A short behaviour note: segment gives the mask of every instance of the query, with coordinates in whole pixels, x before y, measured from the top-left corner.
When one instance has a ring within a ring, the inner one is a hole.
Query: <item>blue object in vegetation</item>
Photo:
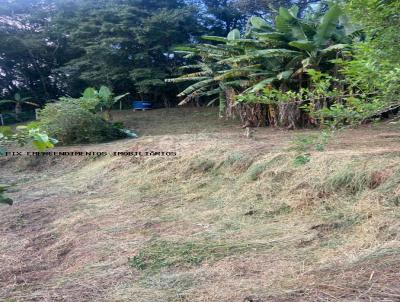
[[[136,110],[148,110],[152,109],[153,106],[151,102],[147,101],[133,101],[133,109]]]

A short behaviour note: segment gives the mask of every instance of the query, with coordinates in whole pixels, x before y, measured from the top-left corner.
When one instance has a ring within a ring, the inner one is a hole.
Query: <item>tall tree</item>
[[[0,98],[9,97],[21,91],[30,96],[36,101],[54,98],[61,94],[60,86],[57,81],[57,75],[53,70],[67,61],[69,56],[62,40],[56,41],[48,32],[50,18],[54,12],[54,7],[51,1],[40,1],[36,0],[24,1],[19,0],[15,1],[4,1],[0,9]]]
[[[254,15],[262,16],[272,23],[278,12],[280,7],[284,7],[288,8],[294,5],[297,5],[301,15],[310,6],[308,5],[321,2],[321,0],[187,0],[187,2],[200,8],[202,8],[202,19],[208,29],[208,33],[218,35],[227,35],[233,28],[244,29],[248,18]]]
[[[166,94],[164,79],[170,72],[175,63],[175,59],[170,50],[173,45],[188,43],[193,35],[197,34],[197,21],[193,12],[180,1],[145,1],[141,0],[102,2],[85,0],[84,4],[78,1],[61,6],[54,22],[54,27],[57,34],[65,36],[73,48],[81,52],[78,56],[59,69],[65,76],[70,88],[81,84],[98,86],[105,84],[114,88],[117,92],[134,90],[142,97],[149,96],[153,99]]]

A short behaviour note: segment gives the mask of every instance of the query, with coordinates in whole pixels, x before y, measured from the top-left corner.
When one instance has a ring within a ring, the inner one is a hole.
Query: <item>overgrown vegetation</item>
[[[48,104],[40,113],[39,126],[52,136],[58,139],[61,144],[67,145],[83,143],[98,143],[126,137],[126,134],[103,119],[99,116],[82,107],[80,103],[69,100],[65,100],[52,104]]]
[[[196,65],[189,65],[182,68],[188,71],[178,78],[167,80],[174,83],[195,82],[178,95],[185,98],[181,104],[202,98],[210,99],[209,105],[219,100],[222,115],[240,115],[243,121],[254,126],[268,125],[295,128],[301,126],[325,125],[336,128],[345,125],[364,122],[399,107],[398,99],[395,97],[399,75],[397,75],[399,52],[391,47],[386,50],[376,44],[372,37],[378,33],[371,28],[367,30],[362,21],[352,17],[354,12],[361,3],[350,1],[350,4],[330,4],[326,12],[324,4],[311,13],[300,15],[298,7],[281,8],[273,25],[256,16],[250,18],[247,30],[243,35],[237,28],[230,32],[227,37],[203,36],[203,40],[212,41],[207,43],[178,48],[177,53],[183,53],[186,60],[197,59]],[[382,36],[391,35],[385,31],[395,30],[397,22],[395,13],[397,8],[393,2],[369,1],[369,8],[378,10],[379,20],[394,19],[394,24],[387,25],[392,29],[382,29]],[[371,56],[367,60],[368,51],[376,51],[380,49],[380,58]],[[371,78],[370,68],[374,69],[376,76]],[[385,77],[377,75],[385,69]]]
[[[1,11],[0,36],[5,42],[0,50],[4,53],[0,78],[5,87],[1,94],[10,100],[14,94],[18,100],[14,109],[17,113],[23,104],[40,104],[67,94],[76,98],[84,86],[104,86],[97,93],[108,99],[103,105],[108,120],[113,106],[118,100],[114,98],[112,91],[119,93],[130,91],[134,98],[152,101],[167,107],[178,102],[172,100],[177,88],[182,92],[178,95],[181,105],[190,102],[200,105],[220,104],[220,116],[239,116],[246,126],[276,126],[290,128],[324,126],[336,128],[351,124],[358,124],[382,117],[389,117],[399,111],[398,90],[400,74],[399,51],[395,46],[398,35],[397,30],[399,23],[397,2],[387,0],[352,1],[271,1],[267,4],[264,0],[200,1],[128,1],[105,3],[72,1],[66,4],[56,2],[53,6],[30,0],[27,8],[16,2],[10,3]],[[35,102],[29,102],[20,95],[31,95]],[[36,13],[27,13],[30,4]],[[171,82],[176,85],[166,85],[165,80]]]
[[[44,151],[48,149],[53,148],[58,142],[57,140],[48,136],[46,132],[37,127],[37,125],[32,124],[28,126],[19,126],[15,132],[9,127],[0,127],[0,157],[6,155],[8,145],[18,144],[19,146],[23,146],[30,143],[39,151]],[[6,204],[11,205],[13,204],[13,200],[5,195],[10,186],[4,184],[0,184],[0,204]]]
[[[102,86],[99,90],[92,88],[87,88],[78,99],[62,97],[58,102],[46,105],[44,109],[40,111],[38,126],[43,129],[52,136],[58,139],[61,144],[67,145],[81,143],[98,143],[126,137],[138,137],[135,133],[127,129],[124,129],[121,123],[112,124],[112,119],[111,110],[113,105],[122,100],[129,93],[118,96],[114,96],[113,92],[106,86]],[[105,113],[103,117],[100,116],[103,111]]]

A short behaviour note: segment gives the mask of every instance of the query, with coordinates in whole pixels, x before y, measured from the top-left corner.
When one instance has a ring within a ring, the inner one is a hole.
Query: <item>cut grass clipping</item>
[[[164,268],[179,267],[192,267],[208,261],[217,261],[226,257],[239,254],[244,253],[250,250],[263,250],[274,247],[272,243],[256,243],[240,244],[216,243],[180,242],[158,241],[151,244],[143,249],[135,256],[129,259],[130,266],[143,271],[143,270],[156,271]]]

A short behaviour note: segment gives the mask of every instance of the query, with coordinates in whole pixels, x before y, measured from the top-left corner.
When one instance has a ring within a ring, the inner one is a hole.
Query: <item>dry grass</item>
[[[115,112],[115,118],[119,121],[124,122],[125,126],[129,128],[134,129],[141,135],[149,135],[156,136],[161,135],[201,133],[228,132],[234,127],[239,126],[239,120],[222,119],[218,119],[219,114],[217,108],[171,108],[166,110],[140,111],[133,112],[131,111],[119,111]]]
[[[175,150],[179,156],[172,158],[123,158],[109,157],[74,159],[44,159],[34,163],[27,159],[0,161],[0,182],[13,181],[18,185],[12,196],[20,202],[11,208],[1,207],[0,226],[0,299],[7,301],[87,301],[181,302],[354,301],[399,301],[400,236],[399,211],[400,189],[400,141],[390,128],[366,128],[341,133],[327,151],[313,154],[311,163],[303,166],[293,166],[293,154],[286,151],[293,133],[266,129],[258,129],[255,140],[244,140],[242,131],[235,127],[218,132],[219,125],[206,120],[203,128],[200,120],[184,134],[153,135],[165,131],[165,120],[155,127],[162,112],[132,114],[140,125],[144,116],[153,133],[140,139],[87,147],[77,146],[71,149],[111,151],[156,150]],[[199,129],[210,129],[211,134]]]

